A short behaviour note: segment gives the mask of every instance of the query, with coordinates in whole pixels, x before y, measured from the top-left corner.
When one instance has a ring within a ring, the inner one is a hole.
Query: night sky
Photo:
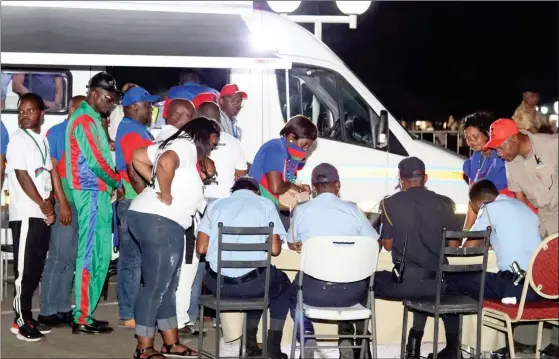
[[[394,115],[403,120],[416,120],[445,121],[451,113],[457,118],[477,110],[491,110],[499,116],[510,117],[520,100],[523,87],[535,87],[540,90],[543,104],[559,99],[559,48],[558,25],[559,2],[515,2],[511,1],[491,2],[435,2],[373,1],[368,11],[359,17],[357,30],[352,30],[344,24],[323,24],[323,40],[351,69]],[[333,1],[303,1],[295,14],[341,15]],[[263,1],[254,6],[264,9],[269,9]],[[312,24],[306,28],[312,31]]]

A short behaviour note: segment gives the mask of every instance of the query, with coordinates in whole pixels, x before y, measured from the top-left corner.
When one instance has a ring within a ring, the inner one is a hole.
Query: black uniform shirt
[[[415,187],[397,193],[383,200],[381,204],[381,231],[380,235],[382,239],[393,239],[392,254],[393,262],[402,256],[406,237],[408,238],[405,257],[405,263],[408,268],[419,267],[435,271],[437,270],[442,238],[442,231],[445,226],[449,230],[460,230],[464,227],[454,213],[454,202],[449,198],[423,188]]]

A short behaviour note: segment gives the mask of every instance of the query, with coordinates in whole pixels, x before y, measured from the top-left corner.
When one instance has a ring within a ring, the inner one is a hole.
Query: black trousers
[[[420,268],[415,268],[407,267],[404,278],[403,283],[396,283],[391,280],[392,273],[388,271],[375,272],[374,290],[376,298],[401,301],[405,299],[415,300],[433,298],[436,296],[437,283],[434,277],[435,273],[424,270]],[[459,317],[456,315],[447,315],[442,317],[447,338],[458,336],[459,332]],[[423,332],[428,316],[427,314],[419,312],[413,312],[413,324],[412,328],[416,331]],[[443,293],[445,288],[443,286]]]
[[[195,255],[195,239],[194,224],[186,230],[185,233],[186,246],[185,251],[185,263],[188,264],[192,264],[194,255]]]
[[[32,297],[41,279],[49,246],[50,238],[50,228],[41,218],[31,218],[21,221],[14,221],[8,222],[12,232],[14,251],[15,294],[13,302],[16,323],[21,326],[28,320],[32,319]]]
[[[508,271],[500,271],[496,273],[486,273],[484,289],[484,298],[496,300],[500,300],[507,297],[515,297],[519,303],[522,294],[523,286],[523,282],[516,286],[514,284],[514,276],[512,272]],[[447,285],[447,292],[455,294],[462,294],[477,299],[480,291],[481,274],[477,273],[448,273],[446,277]],[[545,299],[540,296],[529,286],[526,298],[527,301],[537,301]]]

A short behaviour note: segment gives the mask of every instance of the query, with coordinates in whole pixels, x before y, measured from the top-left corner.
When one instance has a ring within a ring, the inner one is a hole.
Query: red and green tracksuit
[[[112,190],[120,185],[121,177],[113,170],[114,166],[111,156],[107,137],[102,125],[101,116],[84,100],[71,117],[66,130],[66,171],[67,179],[78,214],[79,239],[75,275],[75,297],[74,322],[81,324],[92,324],[93,313],[98,303],[110,263],[112,250],[112,207],[110,201],[110,194]]]

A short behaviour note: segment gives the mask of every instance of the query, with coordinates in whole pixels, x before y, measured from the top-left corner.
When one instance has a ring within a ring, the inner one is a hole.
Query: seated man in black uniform
[[[393,300],[416,299],[434,297],[437,289],[436,274],[439,258],[443,227],[453,230],[462,230],[462,223],[455,217],[453,201],[447,197],[439,195],[425,188],[427,177],[424,163],[416,157],[408,157],[398,164],[399,171],[401,191],[381,201],[381,224],[380,235],[385,249],[392,252],[394,271],[380,271],[375,274],[374,292],[377,298]],[[437,357],[442,359],[449,358],[455,359],[460,357],[460,351],[458,347],[459,321],[457,316],[443,317],[446,334],[446,346]],[[413,313],[413,325],[409,333],[406,351],[406,358],[419,358],[421,342],[427,318],[425,313]],[[405,269],[400,268],[403,261]],[[456,240],[455,246],[460,245]]]

